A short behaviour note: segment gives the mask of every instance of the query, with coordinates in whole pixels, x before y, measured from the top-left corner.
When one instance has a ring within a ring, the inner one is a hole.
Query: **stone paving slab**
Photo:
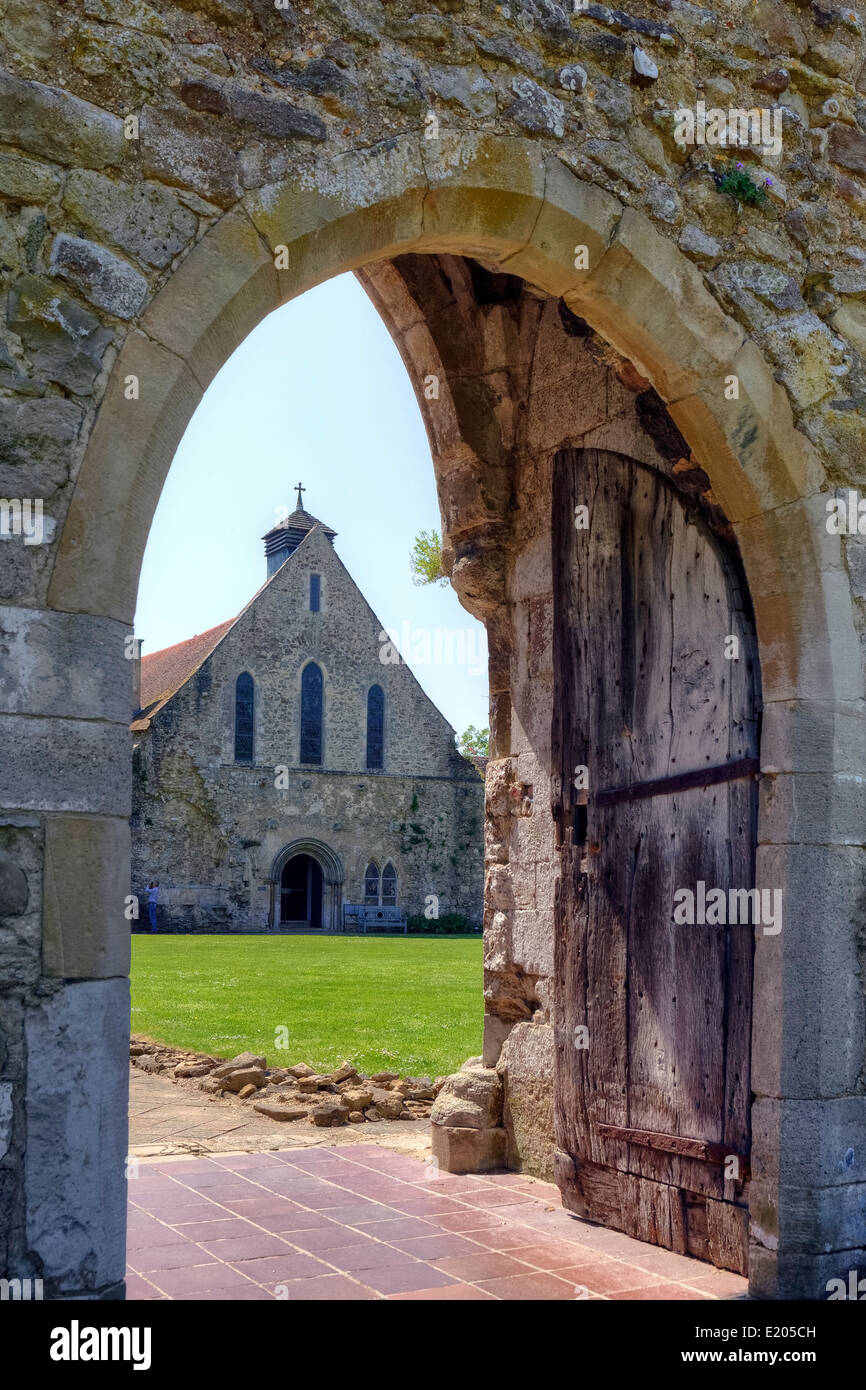
[[[444,1175],[432,1164],[373,1143],[330,1144],[321,1147],[194,1157],[167,1156],[139,1163],[139,1176],[130,1181],[127,1293],[130,1300],[512,1300],[635,1299],[711,1301],[746,1297],[746,1279],[588,1223],[564,1211],[556,1187],[512,1173],[463,1176]]]
[[[200,1090],[196,1079],[178,1081],[130,1067],[129,1154],[139,1158],[152,1158],[177,1154],[204,1154],[250,1152],[369,1143],[372,1138],[379,1145],[424,1158],[430,1151],[430,1120],[368,1122],[336,1128],[320,1128],[305,1120],[275,1123],[232,1094],[215,1099]]]

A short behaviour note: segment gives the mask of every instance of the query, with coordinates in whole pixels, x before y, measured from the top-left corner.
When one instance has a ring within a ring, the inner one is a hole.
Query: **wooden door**
[[[739,1272],[746,1270],[753,925],[677,925],[673,919],[676,890],[751,889],[754,883],[759,701],[756,643],[748,602],[735,560],[666,477],[630,459],[606,451],[569,449],[555,459],[553,518],[554,636],[553,806],[562,868],[556,907],[555,985],[557,1178],[567,1207],[607,1226]]]

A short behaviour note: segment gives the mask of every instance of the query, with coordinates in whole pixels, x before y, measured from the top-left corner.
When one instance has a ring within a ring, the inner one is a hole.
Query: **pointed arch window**
[[[377,865],[371,861],[366,867],[364,879],[364,900],[366,905],[379,905],[379,891],[380,877]]]
[[[396,906],[397,900],[397,878],[396,871],[392,863],[388,861],[383,869],[381,883],[381,902],[383,906]]]
[[[303,671],[301,685],[301,718],[300,763],[320,765],[322,761],[323,729],[323,676],[320,668],[315,662],[309,662]]]
[[[366,765],[368,769],[379,769],[383,768],[384,744],[384,693],[382,687],[377,684],[370,688],[367,699],[367,732]]]
[[[252,762],[254,751],[254,714],[255,700],[254,681],[249,673],[243,672],[237,677],[235,693],[235,762]]]

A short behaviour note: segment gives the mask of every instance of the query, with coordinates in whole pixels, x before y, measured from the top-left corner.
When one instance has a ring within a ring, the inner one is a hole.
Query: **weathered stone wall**
[[[154,715],[136,747],[133,775],[133,891],[144,901],[144,888],[151,877],[160,881],[160,921],[163,929],[265,930],[269,921],[269,877],[280,850],[296,840],[314,839],[334,852],[343,868],[342,900],[363,903],[365,867],[373,859],[381,871],[389,859],[398,873],[398,904],[406,913],[423,913],[428,895],[437,897],[439,915],[459,913],[480,924],[483,892],[483,784],[472,766],[455,750],[454,731],[425,694],[389,640],[321,529],[316,528],[273,576],[191,678]],[[323,766],[299,765],[301,673],[308,661],[317,661],[324,675]],[[246,670],[255,682],[254,762],[246,765],[234,761],[234,710],[236,677]],[[378,683],[385,693],[384,767],[373,773],[366,771],[367,691]],[[309,612],[309,575],[320,574],[320,612]]]
[[[592,4],[575,14],[547,0],[434,5],[428,12],[376,0],[275,9],[269,0],[217,0],[179,6],[81,0],[61,8],[10,0],[5,10],[2,55],[8,69],[0,84],[0,257],[11,288],[0,338],[0,382],[9,399],[0,434],[4,450],[3,495],[19,495],[20,466],[39,451],[38,493],[56,525],[65,516],[71,477],[117,349],[193,243],[245,194],[302,167],[319,144],[337,152],[429,129],[428,111],[438,119],[443,140],[490,129],[535,137],[582,179],[610,192],[622,207],[638,208],[699,267],[711,292],[771,359],[808,436],[828,450],[839,483],[857,466],[863,442],[861,353],[866,352],[866,196],[866,83],[862,19],[856,12],[770,0],[709,10],[676,0],[636,5],[629,14]],[[780,109],[784,124],[781,152],[742,155],[758,181],[772,177],[767,210],[742,207],[716,189],[711,169],[723,149],[676,144],[674,112],[702,100],[709,106]],[[36,603],[50,574],[51,548],[18,546],[5,556],[2,596]],[[637,47],[658,67],[656,78],[636,72]],[[420,150],[434,164],[442,142],[427,139]]]
[[[785,933],[756,947],[752,1286],[760,1294],[822,1297],[826,1278],[866,1262],[861,1212],[866,1144],[863,960],[866,567],[861,536],[826,532],[826,500],[834,488],[864,488],[863,360],[866,355],[866,85],[862,18],[853,10],[768,0],[711,10],[677,0],[635,4],[628,14],[592,4],[575,14],[547,0],[405,3],[353,0],[277,10],[268,0],[186,0],[180,5],[73,0],[61,7],[5,0],[0,57],[0,263],[8,286],[0,332],[0,497],[44,501],[44,544],[0,543],[0,800],[5,816],[0,902],[4,1039],[0,1065],[0,1229],[8,1233],[10,1273],[47,1275],[49,1292],[113,1294],[123,1276],[122,1228],[105,1220],[106,1191],[122,1192],[104,1107],[56,1120],[60,1163],[41,1177],[23,1164],[28,1102],[38,1131],[46,1111],[42,1062],[24,1048],[25,1021],[57,1001],[69,1066],[93,1056],[92,1013],[101,1011],[106,1067],[126,1022],[127,925],[122,918],[129,795],[128,668],[124,660],[144,539],[171,455],[204,388],[243,336],[277,303],[336,272],[423,251],[481,258],[564,301],[649,379],[692,450],[739,542],[756,611],[765,701],[758,880],[787,888]],[[503,969],[492,964],[504,926],[491,920],[489,1003],[505,1028],[500,984],[527,963],[513,996],[526,1007],[508,1040],[510,1075],[530,1097],[543,1070],[545,843],[542,813],[544,654],[526,624],[545,620],[542,543],[512,543],[525,386],[504,352],[511,310],[490,303],[487,276],[465,270],[415,301],[407,290],[388,316],[427,415],[454,586],[490,627],[493,752],[491,875],[528,849],[535,876],[520,866]],[[772,177],[767,208],[736,206],[712,177],[718,150],[675,143],[674,112],[703,98],[708,105],[781,107],[784,141],[779,155],[742,153],[755,178]],[[508,1101],[517,1151],[543,1163],[534,1136],[546,1125],[543,1103]],[[39,1219],[50,1184],[53,1224],[79,1233],[65,1252],[50,1248]],[[83,1157],[100,1151],[109,1165],[105,1184],[81,1184]],[[425,373],[444,377],[438,405],[423,397]],[[438,295],[457,307],[437,337]],[[551,394],[573,390],[550,362]],[[729,375],[739,377],[739,397],[724,395]]]

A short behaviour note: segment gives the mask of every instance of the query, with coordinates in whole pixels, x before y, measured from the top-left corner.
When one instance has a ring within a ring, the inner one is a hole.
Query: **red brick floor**
[[[728,1299],[746,1295],[745,1279],[574,1218],[562,1209],[556,1187],[509,1173],[460,1177],[441,1174],[431,1165],[373,1145],[141,1162],[138,1177],[130,1181],[127,1293],[130,1299],[460,1300],[675,1299]]]

